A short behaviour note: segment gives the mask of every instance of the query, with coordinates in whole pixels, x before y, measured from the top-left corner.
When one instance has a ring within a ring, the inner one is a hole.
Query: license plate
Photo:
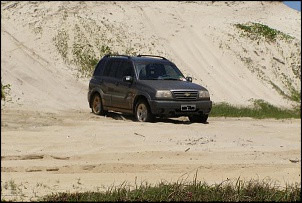
[[[196,109],[196,105],[181,105],[181,111],[195,111]]]

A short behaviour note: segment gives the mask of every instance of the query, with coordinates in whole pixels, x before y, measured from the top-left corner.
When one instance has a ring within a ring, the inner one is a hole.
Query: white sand
[[[73,29],[75,24],[79,25],[89,43],[95,45],[98,39],[102,39],[102,33],[117,41],[123,39],[117,50],[122,51],[126,48],[133,48],[137,53],[162,55],[175,62],[184,73],[193,77],[194,81],[207,87],[214,103],[225,102],[237,105],[251,105],[253,100],[262,99],[274,105],[289,108],[297,104],[284,98],[270,85],[269,80],[279,87],[288,95],[284,78],[289,78],[291,86],[300,91],[301,80],[294,75],[293,67],[301,63],[301,58],[290,57],[291,53],[301,53],[301,13],[287,7],[280,2],[201,2],[195,3],[173,2],[5,2],[1,1],[1,83],[12,85],[7,101],[1,101],[1,198],[27,200],[52,192],[104,189],[111,185],[120,185],[124,180],[132,184],[144,182],[156,183],[161,180],[174,181],[185,179],[191,182],[196,172],[199,180],[205,180],[211,183],[220,182],[226,179],[276,179],[280,185],[301,181],[301,120],[257,120],[246,118],[235,118],[229,119],[209,117],[209,125],[190,124],[187,118],[174,119],[152,123],[138,123],[115,114],[105,117],[95,116],[90,113],[87,100],[87,93],[89,78],[76,78],[77,72],[73,64],[66,64],[56,49],[53,39],[61,29],[66,30],[71,40],[77,34]],[[295,38],[291,44],[258,42],[242,37],[234,24],[247,22],[260,23],[283,32]],[[8,186],[11,181],[20,186],[17,195]],[[249,59],[253,62],[250,68],[241,60]],[[98,47],[92,47],[97,54]],[[73,46],[70,40],[68,47]]]

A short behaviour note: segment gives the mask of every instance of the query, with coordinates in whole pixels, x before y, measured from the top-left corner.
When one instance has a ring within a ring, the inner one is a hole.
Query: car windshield
[[[136,66],[138,77],[141,80],[185,80],[185,78],[183,74],[181,72],[174,64],[158,63],[137,63]]]

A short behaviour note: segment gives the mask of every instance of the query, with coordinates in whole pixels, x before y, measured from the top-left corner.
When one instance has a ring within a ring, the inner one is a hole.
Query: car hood
[[[191,82],[185,81],[164,80],[163,80],[143,80],[139,82],[145,85],[150,86],[155,89],[158,90],[208,90],[202,86]]]

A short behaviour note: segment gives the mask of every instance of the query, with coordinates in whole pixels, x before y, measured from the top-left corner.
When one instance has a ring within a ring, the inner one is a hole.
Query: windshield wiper
[[[163,78],[163,80],[178,80],[180,79],[172,78]]]
[[[148,78],[147,80],[180,80],[175,78]],[[146,80],[146,79],[145,80]]]

